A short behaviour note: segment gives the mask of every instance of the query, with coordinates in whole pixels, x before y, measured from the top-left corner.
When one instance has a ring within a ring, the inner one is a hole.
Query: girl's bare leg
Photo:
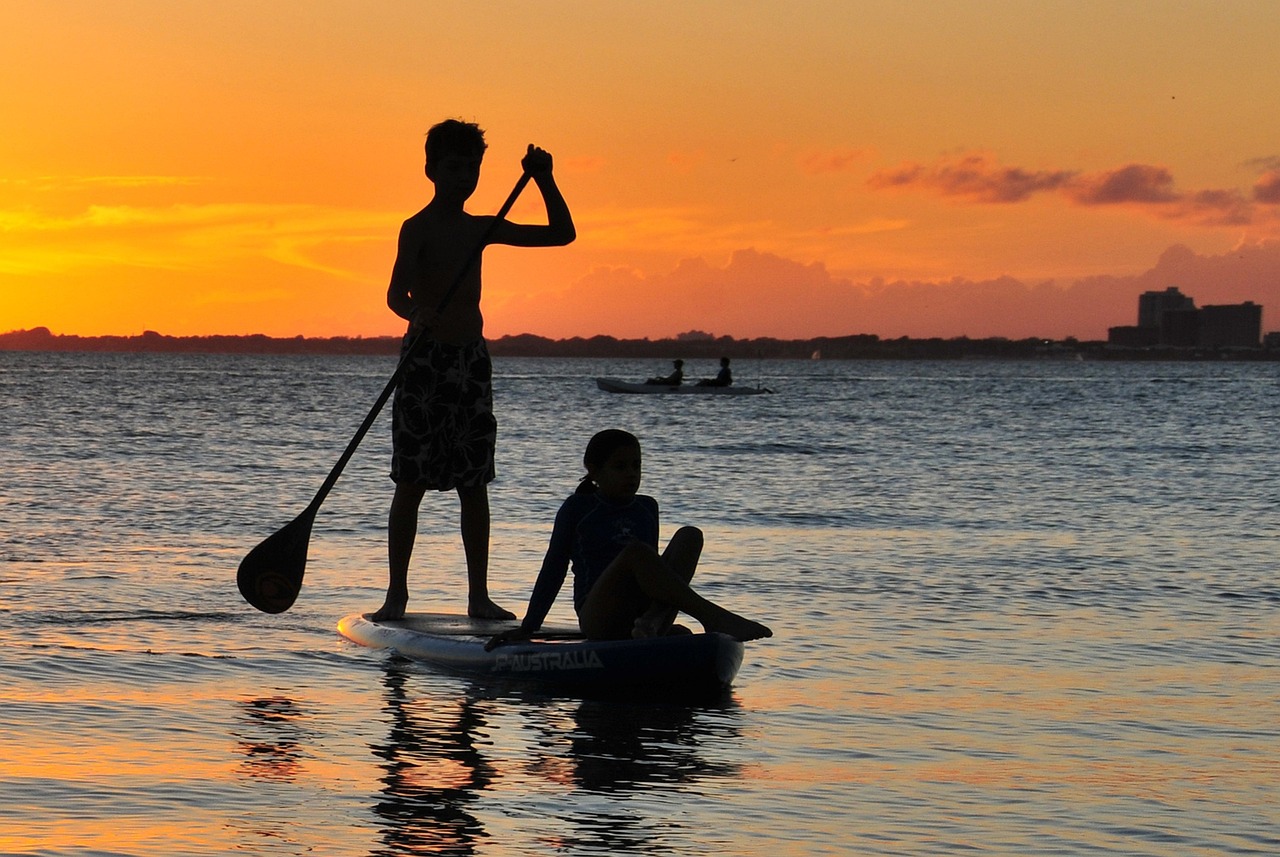
[[[674,534],[662,556],[664,562],[684,583],[689,583],[694,575],[703,546],[703,533],[695,527],[683,527]],[[679,612],[677,608],[658,601],[652,601],[648,609],[635,620],[633,631],[634,637],[651,637],[662,636],[673,632],[675,620]]]
[[[624,549],[605,571],[590,592],[579,614],[580,625],[588,637],[599,639],[620,639],[630,637],[635,629],[637,593],[661,605],[694,616],[708,631],[719,631],[744,641],[773,635],[766,626],[740,616],[703,598],[691,589],[687,581],[650,547],[637,542]],[[689,557],[691,544],[680,548],[672,559]],[[693,564],[682,569],[692,575]],[[699,532],[697,544],[701,548]]]

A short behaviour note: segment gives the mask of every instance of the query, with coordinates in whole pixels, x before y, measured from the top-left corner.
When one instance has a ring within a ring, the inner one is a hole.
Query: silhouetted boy
[[[486,144],[482,130],[475,124],[450,119],[431,128],[427,135],[425,173],[435,186],[432,200],[403,224],[387,296],[388,307],[409,322],[401,355],[420,333],[429,337],[412,358],[393,398],[393,451],[391,476],[396,486],[388,518],[389,585],[384,605],[372,617],[377,620],[403,617],[408,601],[407,574],[416,534],[420,502],[427,490],[456,491],[460,502],[460,526],[468,572],[468,615],[482,618],[515,618],[490,599],[487,583],[490,525],[487,485],[495,477],[496,422],[492,408],[491,363],[483,335],[480,263],[469,266],[448,305],[438,307],[481,243],[521,246],[565,246],[577,236],[568,207],[553,179],[551,154],[530,144],[521,164],[542,193],[548,225],[520,225],[467,213],[463,206],[476,188]]]

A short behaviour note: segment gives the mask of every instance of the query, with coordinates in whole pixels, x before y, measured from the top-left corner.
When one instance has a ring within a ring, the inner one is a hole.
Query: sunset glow
[[[1280,328],[1280,119],[1273,107],[1280,71],[1274,40],[1276,6],[1268,0],[1146,0],[1046,4],[1024,0],[906,4],[894,0],[786,2],[512,3],[486,10],[468,3],[221,2],[14,0],[0,32],[0,116],[0,332],[44,326],[63,334],[232,334],[381,336],[403,329],[383,301],[400,222],[431,198],[420,149],[428,126],[451,115],[480,122],[490,145],[472,212],[494,212],[515,182],[526,143],[548,148],[580,235],[567,249],[492,249],[485,257],[487,335],[663,337],[694,329],[730,336],[1027,336],[1103,338],[1109,325],[1133,324],[1139,292],[1176,285],[1201,305],[1251,300],[1264,306],[1263,331]],[[511,214],[526,223],[543,217],[532,191]]]

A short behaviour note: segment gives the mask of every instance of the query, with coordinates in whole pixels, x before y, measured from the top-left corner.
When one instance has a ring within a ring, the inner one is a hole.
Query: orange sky
[[[401,332],[383,301],[399,223],[429,199],[420,146],[427,126],[450,115],[477,120],[491,144],[472,211],[493,212],[513,185],[528,141],[551,150],[580,235],[570,248],[489,251],[485,264],[487,334],[666,336],[693,329],[740,337],[844,335],[1104,337],[1108,326],[1135,322],[1137,293],[1176,284],[1200,303],[1262,302],[1265,330],[1280,328],[1280,65],[1273,0],[1077,0],[694,2],[453,2],[326,0],[6,0],[0,56],[0,332],[41,326],[69,334],[381,335]],[[541,218],[532,190],[512,217]]]

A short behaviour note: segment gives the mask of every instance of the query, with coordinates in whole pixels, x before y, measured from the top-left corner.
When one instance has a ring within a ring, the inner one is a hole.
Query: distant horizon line
[[[1069,337],[1059,340],[1036,336],[1013,337],[1005,336],[972,337],[965,335],[950,337],[936,336],[916,337],[904,335],[893,337],[864,333],[802,337],[761,336],[739,337],[728,334],[719,335],[694,330],[674,335],[659,337],[626,337],[603,333],[557,337],[531,333],[508,334],[484,338],[488,344],[545,343],[550,345],[606,342],[621,345],[675,345],[681,348],[701,349],[718,345],[797,344],[927,342],[1015,342],[1101,344],[1105,340],[1082,340],[1077,337]],[[282,336],[262,333],[234,334],[166,334],[150,329],[134,334],[95,334],[55,333],[46,326],[0,332],[0,351],[14,342],[61,344],[76,342],[151,345],[203,342],[250,343],[334,345],[355,344],[377,346],[393,344],[398,348],[404,334],[358,335],[337,334],[320,336],[299,334]]]
[[[872,333],[792,339],[765,337],[742,339],[690,331],[667,339],[624,339],[606,334],[556,339],[534,334],[505,335],[486,341],[494,357],[564,357],[661,360],[776,359],[931,359],[944,360],[974,358],[1011,359],[1189,360],[1222,359],[1280,361],[1280,350],[1268,341],[1264,347],[1237,349],[1174,346],[1124,347],[1101,340],[989,337],[912,337],[884,338]],[[53,334],[47,326],[0,334],[0,352],[64,352],[182,354],[232,354],[282,356],[392,356],[398,355],[403,336],[272,337],[266,334],[215,334],[176,336],[151,331],[130,335]]]
[[[1014,336],[996,335],[976,337],[966,335],[950,336],[887,336],[869,333],[828,334],[794,337],[766,335],[740,337],[730,334],[717,335],[698,331],[658,337],[622,336],[604,333],[556,337],[526,332],[484,338],[489,342],[520,340],[539,340],[549,342],[576,342],[602,339],[628,343],[635,342],[699,344],[767,341],[772,342],[816,342],[858,340],[890,342],[895,341],[982,341],[1101,342],[1105,340],[1086,340],[1072,336],[1057,340],[1041,336]],[[259,333],[166,334],[150,329],[131,334],[95,334],[55,333],[45,325],[37,327],[0,332],[0,341],[15,337],[62,340],[198,340],[219,339],[266,340],[278,342],[320,342],[343,341],[372,342],[393,340],[399,343],[405,334],[382,334],[278,335]]]

